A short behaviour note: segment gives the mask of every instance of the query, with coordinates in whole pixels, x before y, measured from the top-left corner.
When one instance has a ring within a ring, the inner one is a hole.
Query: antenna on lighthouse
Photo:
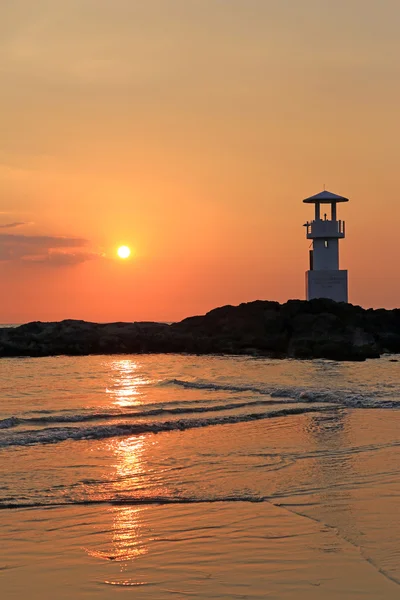
[[[324,183],[324,190],[317,195],[304,199],[304,203],[315,205],[315,217],[313,221],[306,223],[306,238],[312,241],[312,248],[310,252],[310,268],[306,274],[306,294],[307,300],[318,298],[328,298],[340,302],[348,302],[348,271],[339,269],[339,240],[345,238],[345,222],[337,219],[337,203],[349,202],[347,198],[332,193],[327,191]],[[321,208],[322,204],[331,206],[331,219],[327,218],[327,213],[321,220]]]

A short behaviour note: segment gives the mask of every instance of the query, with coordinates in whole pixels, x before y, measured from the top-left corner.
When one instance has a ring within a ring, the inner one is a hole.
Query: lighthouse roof
[[[347,202],[350,200],[345,197],[337,195],[326,190],[303,200],[304,203],[313,203],[330,204],[333,202]]]

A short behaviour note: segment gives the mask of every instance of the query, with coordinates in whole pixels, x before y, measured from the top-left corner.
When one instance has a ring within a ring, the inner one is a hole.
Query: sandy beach
[[[375,565],[366,560],[359,548],[341,537],[335,528],[299,516],[272,504],[220,503],[212,505],[137,507],[133,506],[61,508],[42,510],[20,510],[0,516],[3,543],[0,551],[2,596],[13,599],[29,596],[33,599],[112,598],[119,590],[137,598],[256,598],[313,599],[366,598],[388,600],[398,598],[398,585],[383,575]]]

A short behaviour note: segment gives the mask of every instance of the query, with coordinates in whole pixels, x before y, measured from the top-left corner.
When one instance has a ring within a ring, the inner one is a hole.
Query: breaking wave
[[[187,497],[179,496],[175,497],[161,496],[130,498],[122,498],[70,500],[66,500],[62,502],[34,502],[0,502],[0,510],[10,509],[33,508],[44,508],[68,506],[108,505],[115,506],[138,506],[189,504],[200,504],[233,503],[243,502],[252,503],[260,503],[270,501],[266,497],[254,495],[245,495],[229,496],[203,497]]]
[[[325,403],[338,404],[348,408],[400,408],[400,400],[384,400],[380,397],[378,398],[371,394],[367,396],[363,394],[346,390],[337,390],[334,392],[326,390],[306,390],[297,387],[285,388],[251,385],[241,385],[221,384],[205,381],[188,381],[177,379],[172,379],[164,382],[164,385],[173,385],[187,389],[192,389],[216,391],[224,391],[234,393],[244,393],[249,392],[280,399],[281,404],[284,398],[288,399],[287,402]]]
[[[0,439],[0,448],[6,448],[12,446],[21,446],[57,443],[68,440],[78,440],[101,439],[150,433],[156,434],[161,432],[178,431],[220,425],[232,424],[308,413],[332,410],[331,407],[289,407],[268,412],[237,415],[230,415],[199,419],[183,419],[172,421],[130,424],[125,423],[112,425],[102,425],[90,427],[63,427],[47,428],[36,430],[29,430],[14,432],[4,432]]]
[[[2,420],[0,420],[0,429],[6,429],[10,428],[15,427],[20,424],[20,419],[16,417],[10,417]]]
[[[0,430],[3,430],[0,439],[0,447],[10,445],[7,436],[7,430],[23,427],[44,426],[63,424],[82,424],[101,421],[126,421],[126,423],[110,425],[102,429],[108,430],[113,427],[119,430],[130,429],[134,432],[139,428],[144,432],[151,431],[167,431],[181,428],[179,424],[198,422],[191,420],[179,420],[163,423],[152,423],[146,424],[141,421],[154,417],[162,417],[186,415],[188,416],[231,411],[256,407],[298,404],[328,404],[343,408],[386,409],[400,408],[400,399],[384,399],[380,393],[378,397],[372,392],[367,396],[361,393],[342,390],[304,390],[304,388],[290,387],[283,388],[252,385],[240,385],[222,384],[206,381],[188,381],[177,379],[171,379],[161,382],[161,386],[175,386],[187,389],[221,392],[229,392],[233,394],[253,394],[253,396],[241,398],[237,395],[235,401],[208,398],[170,401],[166,404],[150,404],[140,410],[120,411],[116,410],[85,412],[66,411],[61,414],[53,414],[49,411],[38,411],[38,416],[27,417],[21,416],[12,416],[0,420]],[[209,419],[203,419],[204,423],[236,422],[243,419],[255,419],[254,415],[232,415]],[[88,429],[74,429],[71,439],[81,439],[82,432],[90,430]],[[39,436],[47,429],[24,432]],[[282,415],[291,413],[292,409],[283,409]],[[130,424],[133,419],[139,420],[140,423]],[[57,431],[63,431],[62,427],[53,429]],[[307,413],[303,408],[296,409]],[[189,425],[191,427],[204,425]]]
[[[53,415],[38,417],[20,418],[12,417],[0,420],[0,429],[7,429],[16,427],[20,425],[41,425],[61,423],[81,423],[93,421],[120,419],[134,419],[149,417],[168,415],[174,415],[195,414],[226,411],[250,407],[268,405],[287,404],[289,401],[278,401],[270,399],[259,399],[240,402],[230,402],[205,405],[204,400],[200,401],[202,406],[189,406],[171,407],[167,406],[160,408],[141,411],[121,412],[100,412]]]

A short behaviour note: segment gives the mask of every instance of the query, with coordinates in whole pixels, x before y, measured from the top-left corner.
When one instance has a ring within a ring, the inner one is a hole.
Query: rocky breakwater
[[[293,300],[281,305],[277,302],[257,301],[239,305],[217,308],[202,316],[191,317],[170,325],[158,323],[120,323],[100,324],[70,320],[53,323],[34,322],[15,328],[0,329],[0,357],[140,353],[244,354],[282,358],[324,358],[338,360],[363,360],[367,358],[377,358],[383,353],[400,353],[400,309],[390,310],[366,310],[358,306],[321,299],[308,302]]]

